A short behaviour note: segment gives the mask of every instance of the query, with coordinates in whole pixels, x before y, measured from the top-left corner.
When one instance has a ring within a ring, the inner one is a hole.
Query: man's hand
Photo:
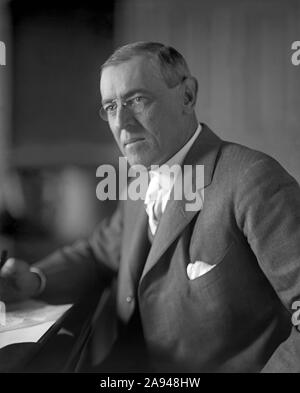
[[[8,303],[12,302],[21,301],[32,297],[38,293],[40,286],[40,280],[38,276],[34,273],[30,271],[30,266],[27,262],[13,258],[9,258],[6,262],[2,268],[0,272],[0,300]]]

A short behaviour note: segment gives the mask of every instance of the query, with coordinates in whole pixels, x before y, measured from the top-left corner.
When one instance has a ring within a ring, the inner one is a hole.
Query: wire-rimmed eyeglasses
[[[99,113],[100,117],[105,121],[109,121],[109,119],[113,119],[116,117],[118,108],[123,107],[121,106],[125,107],[133,113],[134,115],[142,113],[145,109],[146,102],[146,98],[138,96],[138,97],[131,98],[126,100],[115,100],[109,103],[105,104],[100,108]]]
[[[118,108],[125,107],[129,110],[135,115],[143,113],[147,104],[149,104],[149,99],[145,97],[141,96],[137,96],[132,98],[121,100],[116,99],[101,106],[99,113],[100,117],[105,121],[108,121],[116,117]],[[179,83],[175,84],[172,88],[174,88],[181,85],[188,77],[184,76]]]

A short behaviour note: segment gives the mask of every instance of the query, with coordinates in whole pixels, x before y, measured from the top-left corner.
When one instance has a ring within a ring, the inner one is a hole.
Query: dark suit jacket
[[[77,294],[83,286],[99,285],[98,277],[107,280],[115,274],[118,278],[116,308],[118,317],[125,323],[129,321],[138,302],[140,310],[146,343],[157,371],[228,372],[255,372],[259,371],[282,372],[300,372],[300,335],[291,322],[291,302],[300,299],[300,192],[298,183],[273,159],[264,154],[233,143],[222,141],[204,124],[203,129],[187,156],[183,164],[204,165],[205,176],[204,203],[202,211],[190,212],[184,209],[186,201],[169,201],[158,227],[150,252],[145,247],[147,236],[147,218],[142,202],[127,201],[120,205],[110,222],[104,221],[95,231],[91,238],[51,255],[39,264],[46,274],[50,284],[56,283],[55,295]],[[202,261],[216,266],[206,274],[193,280],[188,279],[186,271],[188,263]],[[49,298],[55,294],[47,289],[43,298]]]

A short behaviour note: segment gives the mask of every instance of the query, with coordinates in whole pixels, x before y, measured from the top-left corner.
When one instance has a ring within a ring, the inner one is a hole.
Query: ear
[[[183,102],[184,110],[188,113],[194,112],[193,111],[196,103],[198,90],[198,83],[195,77],[187,77],[183,82]]]

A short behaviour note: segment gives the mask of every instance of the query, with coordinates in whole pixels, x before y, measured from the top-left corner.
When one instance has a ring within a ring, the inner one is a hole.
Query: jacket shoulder
[[[236,178],[244,178],[245,175],[250,175],[257,176],[265,174],[277,174],[277,176],[287,176],[293,178],[276,159],[265,153],[233,142],[223,141],[220,151],[218,165],[222,171],[226,171],[228,175],[231,173]]]

